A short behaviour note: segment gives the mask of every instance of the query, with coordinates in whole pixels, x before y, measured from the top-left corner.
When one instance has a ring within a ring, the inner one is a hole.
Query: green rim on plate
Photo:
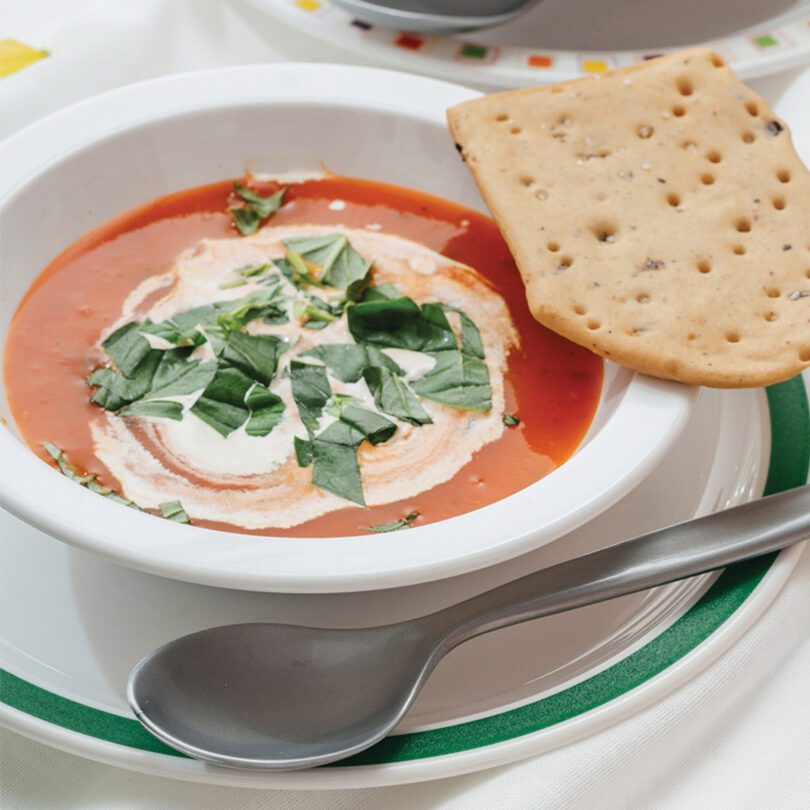
[[[743,604],[767,572],[777,555],[773,554],[727,568],[705,594],[680,619],[646,645],[619,662],[584,681],[542,699],[496,715],[431,730],[392,736],[354,757],[326,767],[346,767],[409,761],[457,753],[522,737],[576,717],[605,704],[644,683],[685,656],[721,626]],[[6,671],[0,669],[0,702],[24,713],[73,732],[142,751],[186,758],[149,734],[137,720],[100,710],[61,696],[30,683]],[[810,466],[810,411],[803,379],[799,377],[766,389],[770,415],[771,451],[764,494],[772,494],[806,483]]]

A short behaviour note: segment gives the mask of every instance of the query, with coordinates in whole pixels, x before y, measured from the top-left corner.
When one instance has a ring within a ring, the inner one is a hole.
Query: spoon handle
[[[727,566],[733,563],[778,550],[810,537],[810,484],[792,490],[656,531],[550,567],[508,583],[426,617],[443,634],[445,651],[472,637],[502,627],[629,594]]]

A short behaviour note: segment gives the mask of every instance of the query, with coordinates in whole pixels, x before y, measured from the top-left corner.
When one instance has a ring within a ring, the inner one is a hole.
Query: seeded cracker
[[[495,94],[451,108],[447,117],[453,134],[518,263],[534,317],[549,328],[603,356],[645,373],[693,384],[727,387],[758,386],[783,380],[810,366],[810,175],[794,151],[787,126],[710,51],[698,48],[656,59],[637,66],[561,85]]]

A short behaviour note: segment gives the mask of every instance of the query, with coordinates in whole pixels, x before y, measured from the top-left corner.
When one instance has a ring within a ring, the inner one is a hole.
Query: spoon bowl
[[[250,623],[213,628],[190,634],[157,650],[134,669],[129,682],[129,700],[138,718],[150,731],[176,749],[198,758],[232,767],[268,770],[310,767],[352,755],[382,738],[398,723],[433,667],[431,656],[436,644],[424,624],[417,621],[364,629],[324,629],[265,623]]]

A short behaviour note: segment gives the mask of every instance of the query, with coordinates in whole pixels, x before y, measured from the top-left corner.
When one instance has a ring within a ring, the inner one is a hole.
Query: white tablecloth
[[[781,594],[746,636],[698,678],[656,706],[599,735],[535,759],[473,775],[404,787],[320,793],[245,790],[192,784],[128,772],[61,753],[8,732],[0,736],[0,806],[5,810],[53,808],[105,810],[194,808],[200,810],[385,808],[389,810],[472,808],[669,808],[751,810],[805,808],[810,806],[810,555],[807,551]],[[246,3],[195,0],[1,0],[0,5],[0,38],[12,36],[55,54],[0,82],[0,136],[8,135],[36,118],[95,92],[151,76],[199,67],[287,59],[314,61],[346,61],[346,56],[263,18]],[[756,84],[759,90],[774,99],[787,80],[780,77]],[[803,125],[810,128],[810,104]]]

